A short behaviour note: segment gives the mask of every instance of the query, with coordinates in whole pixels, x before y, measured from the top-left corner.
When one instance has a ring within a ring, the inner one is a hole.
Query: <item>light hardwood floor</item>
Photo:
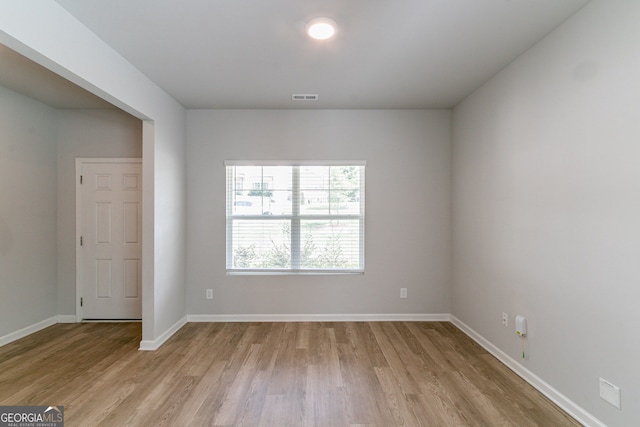
[[[485,351],[450,323],[430,322],[355,322],[315,323],[188,323],[156,352],[137,351],[141,336],[141,323],[104,323],[58,324],[0,348],[0,405],[65,405],[65,426],[295,426],[381,426],[576,426],[580,425]]]

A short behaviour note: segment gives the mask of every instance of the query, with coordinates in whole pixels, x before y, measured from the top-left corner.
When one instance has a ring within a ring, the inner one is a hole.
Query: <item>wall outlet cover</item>
[[[502,322],[503,326],[508,327],[509,325],[509,318],[508,314],[503,312],[502,315]]]
[[[600,397],[615,407],[621,410],[621,405],[620,388],[614,385],[608,381],[600,377],[599,382]]]

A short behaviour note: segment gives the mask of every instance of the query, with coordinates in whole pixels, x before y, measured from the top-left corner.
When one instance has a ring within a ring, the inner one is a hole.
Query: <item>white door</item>
[[[83,319],[141,319],[142,311],[141,261],[142,179],[142,165],[140,159],[130,159],[88,160],[79,160],[80,164],[79,212],[80,220],[79,274],[80,308]]]

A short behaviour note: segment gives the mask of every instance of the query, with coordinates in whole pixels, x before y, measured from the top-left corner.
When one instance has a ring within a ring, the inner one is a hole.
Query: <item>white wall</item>
[[[55,316],[56,312],[56,148],[55,140],[56,122],[56,110],[0,86],[0,338]]]
[[[142,157],[142,124],[140,120],[120,110],[58,110],[56,115],[57,129],[57,297],[57,315],[76,315],[76,224],[75,220],[76,206],[75,158],[138,158]]]
[[[185,165],[186,112],[184,108],[72,16],[53,0],[28,0],[17,2],[10,0],[0,0],[0,42],[95,94],[102,97],[127,112],[145,121],[143,128],[143,339],[146,348],[154,347],[174,325],[179,324],[185,315]]]
[[[640,157],[640,2],[634,0],[595,0],[453,110],[453,248],[452,313],[550,385],[609,426],[640,426],[640,345],[638,330],[640,323]],[[501,326],[501,312],[526,315],[529,321],[528,359],[520,359],[520,342],[512,329]],[[622,388],[622,412],[598,398],[598,377],[603,377]]]
[[[231,315],[246,314],[360,314],[409,313],[432,314],[449,312],[450,111],[379,111],[189,110],[188,115],[188,186],[187,301],[189,314]],[[225,271],[225,171],[223,162],[228,159],[245,160],[281,159],[298,160],[366,160],[366,271],[364,275],[294,276],[226,276]],[[399,299],[400,287],[408,287],[409,299]],[[214,299],[209,301],[204,298],[207,287],[214,289]]]

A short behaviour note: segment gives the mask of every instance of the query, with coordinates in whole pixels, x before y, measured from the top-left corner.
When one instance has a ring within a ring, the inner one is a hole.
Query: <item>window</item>
[[[298,162],[291,164],[264,162],[235,162],[226,162],[226,216],[227,244],[226,268],[229,273],[251,272],[336,273],[364,273],[364,206],[365,162],[332,162],[318,163]]]

